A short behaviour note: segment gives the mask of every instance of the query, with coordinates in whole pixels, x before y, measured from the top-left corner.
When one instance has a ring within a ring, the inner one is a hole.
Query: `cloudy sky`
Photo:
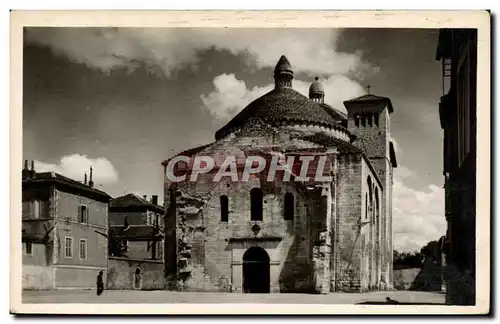
[[[25,31],[24,63],[23,158],[35,161],[37,171],[53,170],[81,181],[92,163],[97,186],[114,196],[132,192],[142,195],[163,194],[163,170],[160,163],[176,152],[213,141],[214,132],[251,101],[271,89],[273,68],[282,53],[289,57],[295,72],[294,88],[306,95],[309,84],[318,75],[325,85],[326,100],[337,109],[343,110],[342,101],[364,94],[368,84],[374,94],[391,97],[395,110],[391,117],[391,132],[397,148],[398,167],[394,187],[394,212],[395,248],[401,251],[419,250],[427,241],[437,239],[445,233],[444,200],[442,169],[442,137],[438,115],[438,102],[442,94],[440,64],[434,60],[438,30],[398,29],[216,29],[59,28],[33,28]]]

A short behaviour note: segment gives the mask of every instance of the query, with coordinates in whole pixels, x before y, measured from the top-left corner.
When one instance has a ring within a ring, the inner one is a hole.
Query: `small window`
[[[72,237],[65,237],[65,257],[68,258],[72,258],[72,253],[73,249],[72,242]]]
[[[25,254],[28,255],[32,255],[32,242],[25,242]]]
[[[221,195],[220,198],[221,218],[221,222],[228,222],[228,216],[229,212],[228,203],[228,197],[225,195]]]
[[[87,257],[87,240],[83,239],[80,239],[79,246],[79,255],[81,260],[85,260]]]
[[[78,218],[80,223],[88,224],[88,207],[84,205],[80,205],[79,208],[78,212],[79,214]]]
[[[373,123],[372,114],[368,114],[367,116],[368,124],[369,126],[373,126]]]
[[[374,114],[374,121],[376,126],[379,126],[379,114],[378,112]]]
[[[263,194],[261,189],[259,188],[254,188],[250,191],[251,207],[251,220],[254,221],[262,221],[263,219],[263,211],[262,213],[263,205]]]
[[[366,125],[366,118],[363,114],[361,117],[361,124],[364,128]]]
[[[293,221],[294,219],[294,214],[295,206],[294,197],[292,193],[286,193],[284,199],[284,219],[288,221]]]

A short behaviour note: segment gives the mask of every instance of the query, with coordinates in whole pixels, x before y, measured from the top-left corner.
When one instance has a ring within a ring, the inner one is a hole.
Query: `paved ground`
[[[97,296],[95,290],[60,290],[58,291],[23,291],[23,303],[143,303],[147,304],[156,303],[274,303],[297,304],[353,304],[374,303],[379,304],[385,302],[387,296],[401,303],[422,304],[445,304],[445,295],[441,293],[405,291],[357,293],[333,293],[326,295],[292,294],[243,294],[183,292],[161,291],[104,291],[103,295]]]

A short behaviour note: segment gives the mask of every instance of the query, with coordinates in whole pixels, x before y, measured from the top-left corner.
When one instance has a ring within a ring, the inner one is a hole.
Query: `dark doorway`
[[[246,293],[270,293],[270,260],[266,251],[262,248],[254,246],[248,249],[243,256],[243,291]]]

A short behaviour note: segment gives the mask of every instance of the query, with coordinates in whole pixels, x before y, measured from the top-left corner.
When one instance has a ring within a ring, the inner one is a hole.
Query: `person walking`
[[[97,295],[101,295],[104,289],[103,276],[103,271],[100,271],[97,277]]]

